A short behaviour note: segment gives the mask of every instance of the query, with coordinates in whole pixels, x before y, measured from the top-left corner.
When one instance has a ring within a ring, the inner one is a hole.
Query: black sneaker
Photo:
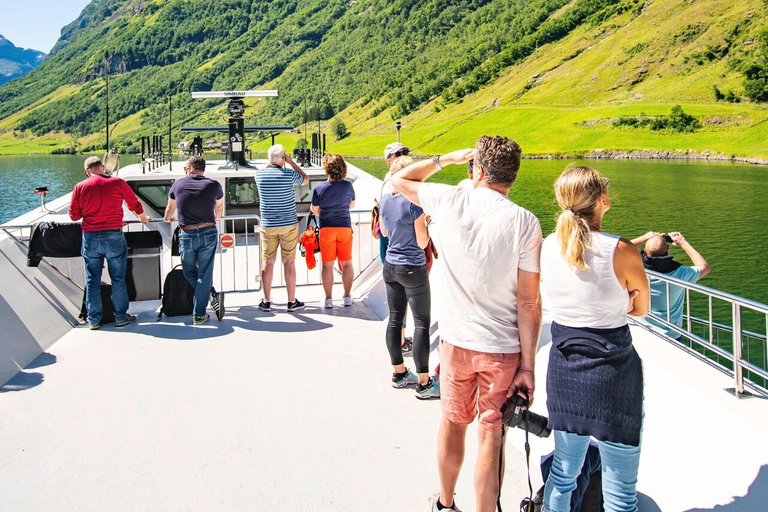
[[[266,300],[262,299],[258,306],[262,311],[267,312],[271,311],[271,302]]]
[[[287,311],[290,312],[294,312],[305,308],[305,304],[297,299],[293,301],[288,303],[287,306]]]
[[[125,318],[121,320],[117,321],[116,319],[115,323],[115,327],[120,328],[125,326],[136,321],[137,320],[137,316],[136,315],[126,314]]]
[[[413,349],[413,338],[411,337],[404,337],[404,342],[402,346],[402,354],[411,353]]]
[[[210,319],[210,315],[206,314],[202,315],[204,316],[193,316],[193,325],[202,325],[209,321]]]
[[[210,303],[211,307],[219,321],[223,318],[225,313],[224,302],[224,292],[217,292],[213,291],[211,295]]]

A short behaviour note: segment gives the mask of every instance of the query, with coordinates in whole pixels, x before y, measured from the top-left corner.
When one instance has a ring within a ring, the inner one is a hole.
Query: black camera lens
[[[671,236],[667,234],[666,233],[663,237],[666,243],[673,243],[673,240]]]
[[[548,437],[552,431],[547,426],[549,418],[532,412],[527,409],[528,402],[524,396],[516,395],[507,400],[507,401],[502,407],[501,411],[503,423],[510,427],[516,427],[525,430],[538,437]]]
[[[468,170],[467,172],[470,179],[473,177],[473,170],[474,162],[473,160],[469,160],[468,163]]]

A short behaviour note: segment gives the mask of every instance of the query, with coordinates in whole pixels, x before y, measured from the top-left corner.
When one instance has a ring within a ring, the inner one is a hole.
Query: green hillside
[[[190,100],[189,90],[278,88],[281,98],[252,102],[247,123],[301,124],[304,117],[342,120],[349,134],[330,146],[347,155],[377,155],[395,135],[394,120],[403,122],[402,139],[417,151],[430,154],[469,144],[481,133],[502,133],[516,138],[527,153],[582,153],[592,150],[677,150],[765,158],[768,153],[768,87],[768,2],[761,0],[357,0],[218,1],[192,0],[94,0],[75,22],[66,27],[48,59],[35,71],[0,88],[0,153],[104,147],[104,74],[110,73],[110,114],[112,136],[122,151],[135,149],[139,136],[167,132],[167,101],[173,100],[175,139],[181,125],[222,122],[221,102]],[[666,121],[675,104],[696,118],[682,129]]]

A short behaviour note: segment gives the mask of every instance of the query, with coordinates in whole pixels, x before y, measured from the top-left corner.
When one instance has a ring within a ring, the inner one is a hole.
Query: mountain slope
[[[167,100],[173,98],[175,124],[221,123],[221,101],[191,101],[188,90],[279,88],[281,98],[251,103],[249,123],[301,123],[305,110],[343,119],[351,135],[332,146],[348,154],[375,154],[394,136],[393,119],[402,119],[409,144],[426,153],[465,144],[481,133],[502,131],[521,139],[526,150],[537,152],[580,151],[594,149],[688,149],[762,156],[768,153],[760,125],[768,118],[764,106],[748,103],[715,103],[713,86],[743,98],[741,62],[755,55],[755,36],[768,17],[768,8],[763,0],[420,0],[309,0],[267,1],[225,0],[214,5],[203,0],[95,0],[68,27],[44,64],[37,71],[0,88],[0,151],[6,152],[20,141],[48,149],[68,144],[100,145],[104,121],[104,73],[110,72],[110,117],[114,136],[123,150],[132,148],[140,135],[167,132]],[[613,127],[617,116],[665,115],[677,102],[698,116],[704,126],[692,134],[674,134]]]
[[[0,85],[12,80],[29,72],[38,66],[45,59],[46,55],[35,50],[18,48],[12,43],[0,34]]]

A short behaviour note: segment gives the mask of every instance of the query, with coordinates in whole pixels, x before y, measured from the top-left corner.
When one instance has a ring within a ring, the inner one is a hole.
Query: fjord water
[[[650,231],[680,231],[710,264],[712,271],[700,284],[768,304],[768,201],[764,198],[768,185],[768,168],[739,164],[714,162],[597,160],[583,161],[551,160],[523,160],[517,180],[508,195],[512,200],[533,212],[539,219],[545,236],[553,231],[558,208],[554,198],[553,182],[566,166],[573,163],[592,166],[610,179],[611,209],[604,218],[603,229],[631,239]],[[450,166],[432,177],[432,181],[454,184],[466,177],[466,166]],[[351,160],[355,165],[381,178],[387,171],[382,160]],[[670,252],[686,265],[691,263],[681,249],[673,247]],[[760,333],[766,328],[764,317]]]
[[[611,179],[610,187],[612,207],[604,219],[604,230],[632,239],[648,231],[680,231],[710,263],[713,271],[700,284],[768,304],[768,204],[764,194],[768,187],[768,168],[728,163],[708,163],[673,161],[629,161],[603,160],[576,162],[594,167]],[[0,222],[4,222],[39,206],[39,197],[32,192],[36,186],[49,186],[51,200],[71,191],[74,184],[84,178],[82,163],[85,156],[0,156]],[[510,199],[536,214],[540,220],[545,236],[553,231],[557,209],[553,191],[554,180],[570,162],[565,160],[524,160],[517,180],[510,193]],[[453,184],[466,177],[466,166],[451,166],[434,176],[433,180]],[[361,160],[352,163],[378,177],[383,177],[387,169],[383,160]],[[673,253],[683,262],[690,263],[681,249],[673,248]],[[124,155],[122,165],[134,162],[135,155]]]

